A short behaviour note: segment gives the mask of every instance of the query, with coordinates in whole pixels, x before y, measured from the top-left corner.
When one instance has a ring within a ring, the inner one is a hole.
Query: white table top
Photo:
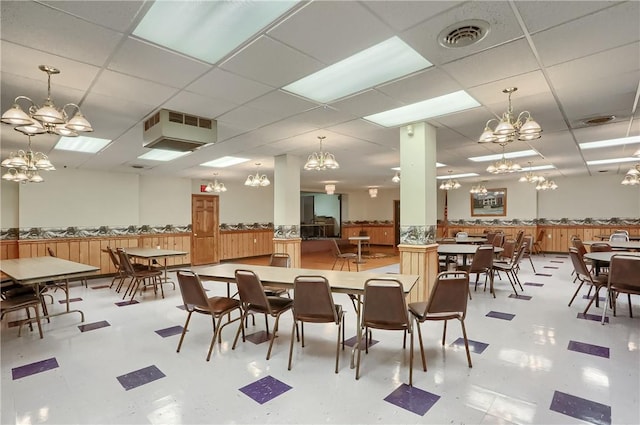
[[[366,241],[370,240],[370,236],[352,236],[348,238],[349,240],[360,241]]]
[[[474,244],[442,244],[437,247],[438,254],[475,254],[475,253],[480,245]],[[497,253],[502,252],[504,249],[501,247],[494,247],[494,252]]]
[[[612,255],[623,255],[640,256],[640,252],[618,251],[607,251],[605,252],[598,252],[588,253],[584,254],[584,258],[589,259],[596,261],[603,262],[610,262]]]
[[[588,241],[583,241],[583,245],[591,245],[595,243],[605,243],[609,244],[612,248],[625,249],[640,249],[640,241],[599,241],[592,240]]]
[[[187,252],[174,250],[158,249],[152,248],[134,247],[129,248],[124,248],[125,252],[130,256],[134,257],[151,259],[149,258],[158,258],[178,256],[184,256],[188,254]]]
[[[64,279],[94,272],[100,269],[97,267],[62,259],[55,257],[47,256],[41,257],[24,258],[4,260],[0,261],[0,270],[18,282],[25,284],[33,284],[54,279]]]
[[[308,275],[323,276],[329,281],[332,291],[342,293],[356,294],[364,291],[365,280],[373,278],[382,279],[396,279],[402,283],[405,294],[409,293],[419,278],[419,275],[388,274],[361,272],[356,272],[294,268],[288,268],[229,263],[193,269],[202,278],[231,282],[235,281],[235,270],[240,269],[250,270],[256,273],[263,283],[272,286],[292,287],[295,277],[302,275]]]

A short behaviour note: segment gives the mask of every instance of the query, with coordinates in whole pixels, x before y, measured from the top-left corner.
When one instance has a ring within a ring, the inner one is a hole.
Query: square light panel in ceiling
[[[630,137],[606,140],[591,142],[583,143],[579,144],[581,150],[609,147],[640,143],[640,136],[634,136]]]
[[[249,161],[249,159],[245,158],[236,157],[230,156],[225,156],[214,160],[210,161],[200,164],[202,166],[218,168],[222,168],[231,166],[235,165]]]
[[[422,121],[427,119],[465,110],[480,106],[478,102],[463,90],[456,92],[397,108],[364,117],[367,120],[385,127],[395,127],[410,123]]]
[[[525,151],[520,151],[505,153],[487,155],[483,156],[473,157],[467,158],[474,162],[483,162],[500,160],[502,157],[509,159],[526,157],[533,156],[538,156],[539,154],[534,150],[523,150]]]
[[[170,161],[189,154],[192,152],[190,151],[178,151],[158,149],[152,149],[137,158],[145,160],[162,161]]]
[[[275,20],[295,5],[298,1],[155,1],[134,31],[133,35],[184,54],[214,64]]]
[[[321,103],[327,103],[346,96],[404,76],[432,66],[430,62],[419,54],[398,37],[394,36],[382,42],[284,87],[283,89],[290,92]]]
[[[75,137],[61,137],[53,149],[87,153],[97,153],[109,144],[112,140],[83,136],[79,136]]]

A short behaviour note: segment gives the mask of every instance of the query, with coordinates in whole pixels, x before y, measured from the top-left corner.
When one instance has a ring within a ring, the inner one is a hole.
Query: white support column
[[[300,222],[300,158],[290,155],[275,156],[274,187],[274,252],[285,252],[290,255],[292,267],[300,267],[301,263],[300,252],[301,239],[299,226]]]

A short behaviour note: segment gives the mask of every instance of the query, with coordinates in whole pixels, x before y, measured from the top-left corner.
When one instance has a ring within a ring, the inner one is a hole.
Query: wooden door
[[[192,228],[191,261],[192,265],[198,265],[215,263],[219,263],[219,197],[216,195],[192,195]]]

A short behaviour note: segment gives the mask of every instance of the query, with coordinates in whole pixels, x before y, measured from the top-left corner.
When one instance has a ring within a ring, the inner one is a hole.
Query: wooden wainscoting
[[[220,230],[220,260],[224,260],[265,255],[269,255],[273,253],[273,241],[274,233],[273,229],[259,229],[255,230]]]

